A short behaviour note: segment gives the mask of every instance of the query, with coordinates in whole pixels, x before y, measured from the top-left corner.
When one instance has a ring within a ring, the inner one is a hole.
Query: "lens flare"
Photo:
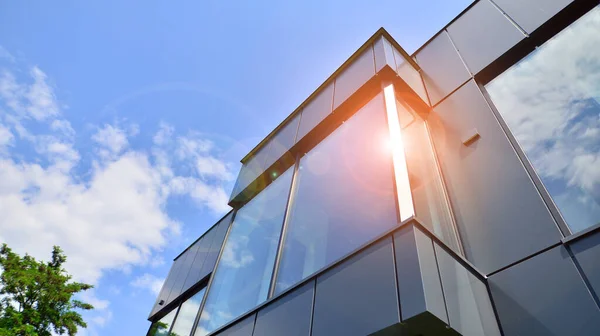
[[[403,221],[415,215],[406,159],[403,142],[400,123],[397,111],[395,95],[393,84],[384,87],[384,96],[390,136],[390,140],[389,145],[392,152],[398,204],[400,211],[400,219]]]

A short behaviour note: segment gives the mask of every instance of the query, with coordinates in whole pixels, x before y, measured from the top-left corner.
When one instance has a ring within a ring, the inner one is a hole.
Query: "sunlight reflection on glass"
[[[400,123],[396,106],[396,101],[393,84],[391,84],[384,88],[384,95],[390,135],[390,141],[394,166],[394,172],[396,184],[396,189],[400,211],[400,220],[403,221],[415,215],[414,209],[405,154]]]

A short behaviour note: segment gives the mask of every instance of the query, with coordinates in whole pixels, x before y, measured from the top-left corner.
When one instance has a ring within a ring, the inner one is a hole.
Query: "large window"
[[[600,223],[600,11],[597,7],[488,84],[486,88],[495,106],[524,151],[573,233]]]
[[[190,335],[196,317],[200,307],[201,302],[205,292],[205,288],[204,288],[187,300],[181,304],[176,320],[173,324],[173,328],[169,334],[169,336],[186,336]]]
[[[247,204],[237,211],[221,257],[216,269],[212,284],[208,291],[206,300],[195,336],[205,335],[217,329],[267,299],[287,201],[293,172],[293,168],[288,170]]]
[[[295,191],[292,198],[290,215],[286,222],[286,231],[275,291],[279,293],[307,276],[341,258],[397,224],[397,212],[395,203],[393,170],[389,140],[389,134],[382,95],[380,94],[365,106],[300,160]]]
[[[153,323],[148,333],[149,336],[167,336],[177,312],[177,308],[175,308],[157,322]]]

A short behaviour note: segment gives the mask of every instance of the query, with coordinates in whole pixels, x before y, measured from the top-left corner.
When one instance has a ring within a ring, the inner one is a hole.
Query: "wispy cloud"
[[[26,252],[38,258],[47,258],[53,245],[60,245],[69,257],[66,267],[76,280],[98,285],[107,270],[127,271],[136,266],[155,266],[162,260],[158,254],[167,244],[168,240],[179,234],[181,225],[166,212],[169,199],[175,195],[188,197],[195,201],[199,211],[207,210],[216,213],[223,213],[228,210],[225,184],[230,178],[229,164],[221,159],[218,146],[196,133],[182,136],[176,134],[175,128],[166,123],[161,124],[149,148],[132,148],[130,139],[140,133],[137,124],[123,122],[92,125],[93,134],[79,134],[65,117],[62,110],[66,105],[60,101],[49,75],[36,66],[23,70],[13,63],[3,68],[0,62],[0,241],[8,243],[21,253]],[[132,282],[133,286],[146,287],[156,293],[162,283],[162,279],[146,274]],[[110,312],[107,308],[92,319],[98,326],[110,321]],[[108,302],[94,295],[86,298],[99,307],[108,307]],[[82,160],[88,160],[91,168],[81,169]],[[201,169],[196,169],[200,153],[204,161]],[[82,144],[88,144],[92,141],[94,148],[82,148]],[[21,152],[22,148],[29,148],[26,155]]]
[[[158,296],[164,282],[164,278],[161,278],[148,273],[144,273],[144,274],[140,276],[135,278],[130,284],[133,288],[138,288],[150,291],[153,295]]]

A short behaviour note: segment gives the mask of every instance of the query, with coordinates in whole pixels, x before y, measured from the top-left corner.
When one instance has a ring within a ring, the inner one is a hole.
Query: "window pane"
[[[177,308],[175,308],[161,319],[157,322],[152,325],[150,330],[148,334],[150,336],[167,336],[167,334],[175,317],[177,310]]]
[[[460,253],[458,238],[456,233],[449,206],[443,188],[441,177],[435,160],[434,153],[425,121],[409,106],[397,100],[397,107],[402,128],[402,134],[409,175],[410,185],[415,208],[416,216],[449,247]]]
[[[197,315],[203,297],[205,292],[205,288],[204,288],[187,300],[182,303],[176,320],[173,325],[173,328],[169,334],[171,336],[187,336],[191,333],[194,321]]]
[[[282,226],[284,214],[292,178],[293,169],[289,169],[238,211],[235,217],[212,283],[200,321],[196,335],[204,335],[213,331],[264,301],[267,297]]]
[[[486,86],[492,100],[539,176],[573,232],[579,231],[600,222],[600,20],[600,8],[597,7],[498,77]]]
[[[321,143],[301,159],[293,201],[281,260],[277,279],[276,292],[282,291],[323,267],[344,256],[395,225],[397,220],[393,183],[393,173],[388,130],[382,94],[380,94],[365,106]]]

